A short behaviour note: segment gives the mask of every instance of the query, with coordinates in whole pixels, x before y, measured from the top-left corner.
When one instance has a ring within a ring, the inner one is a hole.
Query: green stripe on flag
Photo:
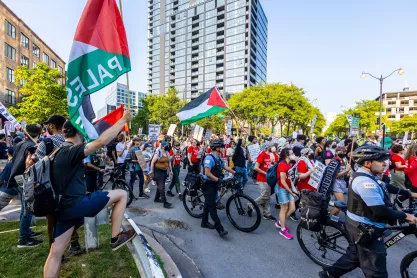
[[[197,115],[182,121],[181,122],[182,125],[187,125],[195,122],[201,119],[208,117],[212,115],[217,114],[227,109],[222,107],[216,106],[214,106],[210,108],[210,109]]]

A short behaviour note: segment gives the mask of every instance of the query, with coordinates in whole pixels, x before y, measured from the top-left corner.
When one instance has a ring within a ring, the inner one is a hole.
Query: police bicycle
[[[226,203],[226,215],[234,227],[243,232],[251,232],[257,229],[261,222],[261,213],[259,207],[253,199],[242,192],[241,191],[241,176],[238,172],[235,176],[223,179],[220,185],[220,189],[221,193],[218,199],[220,201],[229,191],[233,194],[228,199]],[[200,186],[194,189],[194,185],[186,181],[184,184],[186,188],[183,193],[183,203],[186,210],[192,217],[198,218],[202,218],[204,206],[204,196]]]
[[[110,181],[112,184],[112,190],[119,189],[125,190],[128,194],[128,198],[126,206],[127,207],[131,204],[134,198],[135,198],[132,190],[125,180],[122,170],[120,166],[115,166],[115,167],[107,169],[105,171],[103,179],[106,179],[105,183],[104,181],[102,187],[98,187],[98,190],[103,191],[108,185]]]
[[[314,232],[303,229],[300,225],[297,228],[297,238],[300,245],[305,254],[313,261],[323,267],[328,267],[334,264],[341,256],[345,254],[349,244],[347,233],[344,222],[337,217],[328,215],[325,224],[321,225],[320,231]],[[417,229],[416,225],[400,225],[406,222],[398,222],[396,226],[389,226],[385,228],[385,233],[384,237],[390,236],[392,232],[398,232],[385,241],[385,247],[388,248],[394,245],[404,238],[409,235],[415,235],[417,238]],[[417,250],[407,254],[401,261],[400,266],[401,277],[406,278],[417,277]],[[347,207],[345,203],[337,200],[334,204],[335,207],[346,213]],[[407,213],[417,213],[413,207],[409,209],[402,209]]]

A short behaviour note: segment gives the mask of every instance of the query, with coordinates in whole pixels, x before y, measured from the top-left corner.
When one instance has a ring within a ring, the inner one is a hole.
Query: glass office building
[[[107,107],[111,106],[116,108],[121,106],[122,104],[126,107],[128,106],[128,102],[127,85],[116,82],[111,84],[106,92],[105,107],[104,107],[98,111],[102,114],[105,110],[109,114]],[[142,99],[147,95],[144,93],[130,90],[130,104],[131,110],[135,116],[139,108],[143,107]]]
[[[226,97],[247,87],[262,82],[266,83],[267,69],[267,34],[268,22],[259,0],[148,0],[148,9],[149,27],[148,32],[148,94],[163,94],[171,87],[175,87],[179,92],[179,96],[185,100],[190,100],[195,98],[200,94],[215,86]]]

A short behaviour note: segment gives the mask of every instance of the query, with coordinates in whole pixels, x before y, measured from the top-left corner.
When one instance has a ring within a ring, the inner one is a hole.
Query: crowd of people
[[[363,202],[365,206],[386,205],[385,196],[363,188],[378,189],[374,183],[375,177],[383,182],[402,191],[389,195],[388,202],[403,207],[407,198],[409,206],[414,206],[414,199],[417,195],[417,144],[403,145],[401,140],[392,139],[389,152],[379,146],[378,138],[365,140],[360,146],[354,139],[346,137],[334,140],[318,136],[313,140],[302,134],[294,138],[259,138],[252,135],[239,138],[231,136],[212,136],[210,141],[164,136],[154,143],[141,136],[131,137],[121,131],[124,125],[132,119],[128,111],[122,119],[90,143],[85,143],[83,136],[63,116],[53,115],[44,123],[27,125],[24,132],[17,132],[8,136],[0,133],[0,210],[7,206],[11,199],[19,194],[22,203],[18,244],[18,248],[35,247],[43,242],[37,238],[42,234],[31,231],[32,213],[27,208],[22,195],[22,176],[28,168],[47,156],[53,157],[51,179],[57,192],[62,195],[57,212],[46,216],[47,220],[50,251],[45,267],[45,275],[57,277],[66,246],[72,255],[82,254],[85,250],[79,245],[77,230],[83,223],[84,217],[94,216],[106,206],[112,206],[112,238],[110,244],[115,251],[136,236],[133,230],[119,232],[127,200],[126,190],[102,190],[106,169],[119,167],[128,183],[136,199],[148,199],[154,190],[153,201],[168,209],[172,206],[167,197],[176,197],[182,199],[180,173],[182,169],[187,169],[188,174],[201,175],[204,181],[203,190],[205,201],[201,228],[215,229],[223,237],[227,234],[217,215],[217,210],[225,209],[219,198],[219,185],[225,171],[239,176],[241,180],[240,191],[244,191],[250,178],[259,188],[259,195],[255,200],[261,210],[264,219],[273,222],[280,235],[289,240],[293,238],[287,223],[288,219],[298,221],[297,210],[300,204],[300,192],[318,190],[309,182],[319,163],[326,165],[335,160],[339,166],[331,190],[334,201],[345,201],[353,198]],[[356,223],[379,224],[349,205],[347,218]],[[267,170],[276,166],[277,183],[273,186],[267,183]],[[343,270],[334,267],[321,273],[322,277],[339,277]],[[359,260],[357,245],[349,248],[350,260]],[[250,145],[260,145],[262,152],[251,158]],[[271,195],[276,201],[277,216],[271,214]],[[398,214],[393,216],[415,222],[414,216]],[[370,175],[368,180],[356,177],[355,173]],[[338,216],[339,210],[334,207],[329,213]],[[137,194],[134,189],[137,179],[139,184]],[[370,159],[360,155],[367,152]],[[374,161],[380,167],[375,170]],[[152,189],[151,184],[155,185],[157,189]],[[210,223],[209,214],[214,224]],[[376,268],[381,269],[381,262]]]

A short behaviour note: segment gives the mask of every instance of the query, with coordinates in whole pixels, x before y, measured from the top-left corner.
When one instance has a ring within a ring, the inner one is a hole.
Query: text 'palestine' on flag
[[[217,89],[214,87],[205,93],[201,95],[187,104],[181,109],[177,115],[182,125],[190,124],[207,117],[221,112],[227,109],[227,106]]]
[[[91,122],[86,116],[92,114],[87,110],[93,107],[90,105],[82,105],[84,98],[117,80],[119,76],[131,70],[130,58],[126,34],[121,15],[115,0],[89,0],[86,5],[78,25],[75,35],[68,64],[67,77],[67,95],[70,119],[72,123],[83,135],[89,139],[94,139],[98,137],[98,133]]]

